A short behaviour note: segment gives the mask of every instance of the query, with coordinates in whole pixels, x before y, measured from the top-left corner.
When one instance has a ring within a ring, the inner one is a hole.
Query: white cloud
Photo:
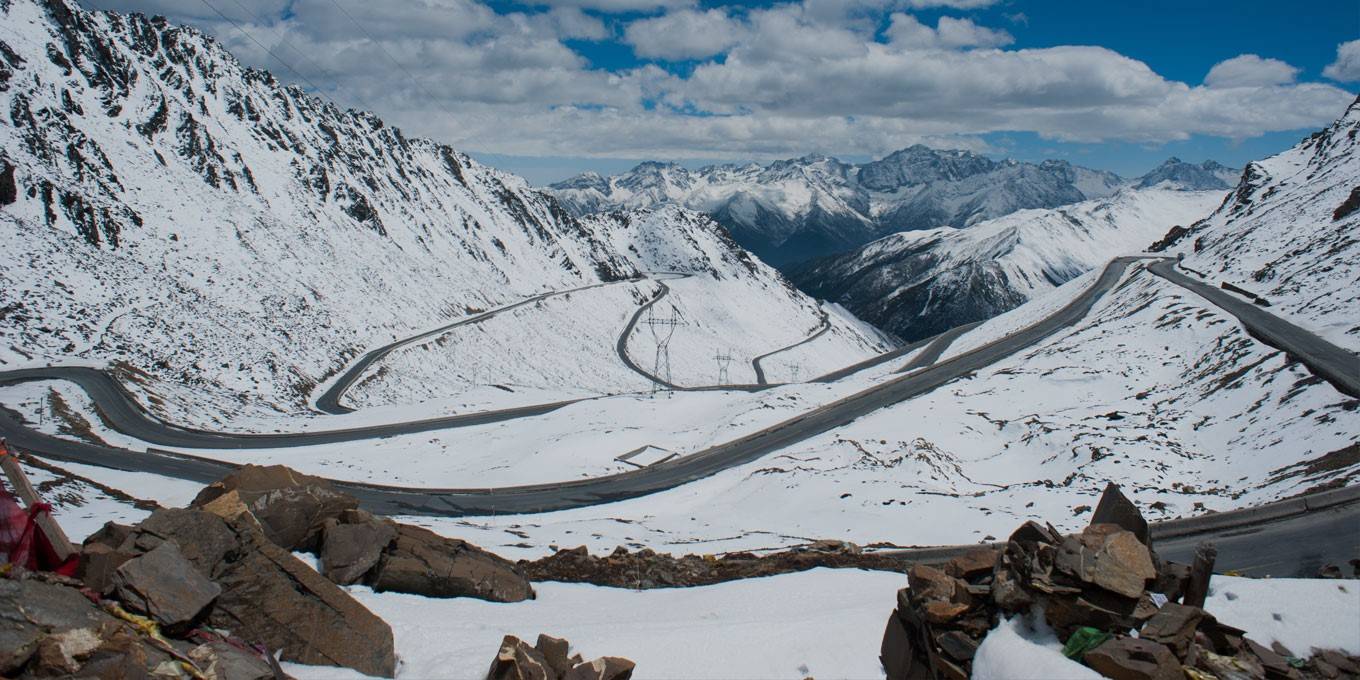
[[[722,10],[712,9],[703,12],[687,9],[683,9],[656,17],[637,20],[627,26],[624,33],[624,41],[631,45],[637,56],[672,60],[705,58],[724,52],[741,40],[747,30],[741,22],[729,16]]]
[[[1252,87],[1279,85],[1286,85],[1294,82],[1299,70],[1283,61],[1269,58],[1263,58],[1254,54],[1243,54],[1213,65],[1204,80],[1205,85],[1213,88]]]
[[[1323,69],[1323,75],[1328,78],[1343,82],[1349,82],[1360,81],[1360,39],[1338,44],[1336,60]]]
[[[705,10],[683,7],[636,22],[618,34],[581,0],[528,11],[498,12],[477,0],[427,0],[384,3],[339,0],[363,30],[324,0],[241,0],[250,10],[238,18],[247,30],[342,105],[370,108],[412,134],[430,136],[466,150],[530,155],[717,158],[789,156],[811,152],[874,155],[918,141],[966,145],[991,132],[1028,131],[1057,140],[1158,142],[1202,134],[1242,139],[1269,131],[1319,127],[1342,113],[1354,96],[1332,85],[1294,82],[1291,66],[1258,57],[1225,61],[1201,87],[1166,79],[1141,62],[1099,46],[1006,50],[1009,34],[957,17],[926,27],[909,14],[895,13],[881,43],[874,32],[890,8],[904,6],[904,0],[804,0],[748,10]],[[197,4],[162,0],[96,0],[140,10],[165,11],[217,35],[246,63],[270,68],[286,81],[297,80],[269,55],[218,18],[201,18]],[[724,54],[680,75],[651,64],[611,71],[596,67],[562,41],[612,39],[636,43],[644,53],[669,60]],[[641,0],[591,0],[619,4]]]
[[[906,0],[906,6],[916,9],[947,8],[961,10],[968,10],[984,8],[996,4],[1000,0]]]
[[[610,13],[643,12],[652,12],[665,9],[688,7],[695,5],[695,0],[530,0],[527,4],[544,6],[561,7],[570,7],[593,10]]]
[[[923,24],[912,15],[904,13],[893,13],[889,25],[884,34],[894,45],[906,48],[945,48],[998,47],[1014,43],[1013,37],[1005,31],[983,27],[966,18],[942,17],[937,21],[937,28],[933,29]]]

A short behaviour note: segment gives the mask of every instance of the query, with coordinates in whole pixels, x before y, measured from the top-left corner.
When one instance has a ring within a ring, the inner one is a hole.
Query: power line
[[[314,69],[331,80],[334,84],[334,90],[344,90],[349,94],[357,99],[363,109],[376,112],[374,108],[358,90],[342,86],[340,79],[336,74],[323,66],[297,47],[284,35],[279,35],[279,42],[287,47]],[[250,9],[240,0],[231,0],[234,4],[247,14],[263,24],[269,23],[266,17]],[[285,62],[275,54],[270,54],[296,74],[297,70]],[[238,30],[245,30],[238,26]]]
[[[199,0],[225,21],[231,24],[239,32],[292,72],[297,78],[305,82],[318,92],[325,92],[321,87],[298,71],[289,63],[243,28],[239,23],[225,14],[208,0]]]

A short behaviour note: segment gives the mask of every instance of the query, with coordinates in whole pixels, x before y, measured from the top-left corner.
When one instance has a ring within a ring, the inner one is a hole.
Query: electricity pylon
[[[652,394],[672,383],[672,377],[669,352],[669,345],[677,327],[685,325],[684,321],[678,318],[676,308],[671,305],[669,317],[659,317],[655,315],[654,308],[648,308],[648,317],[640,323],[649,327],[653,337],[655,346]]]
[[[729,364],[733,361],[733,357],[729,353],[717,353],[713,358],[718,362],[718,384],[723,385],[730,383],[729,372]]]

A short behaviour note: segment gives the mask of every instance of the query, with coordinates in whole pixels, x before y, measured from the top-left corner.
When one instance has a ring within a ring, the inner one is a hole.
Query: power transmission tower
[[[791,382],[798,383],[803,367],[801,362],[795,362],[797,363],[792,363],[790,368],[792,377]]]
[[[717,354],[713,357],[718,363],[718,384],[723,385],[730,383],[729,372],[729,364],[733,361],[733,357],[726,352]]]
[[[649,308],[647,318],[640,323],[649,327],[654,340],[655,348],[652,394],[672,383],[672,377],[669,352],[669,345],[677,327],[685,325],[684,321],[678,318],[676,308],[671,305],[669,316],[665,317],[656,316],[653,308]]]

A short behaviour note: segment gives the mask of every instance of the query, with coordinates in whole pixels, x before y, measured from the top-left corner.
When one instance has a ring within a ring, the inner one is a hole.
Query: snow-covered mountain
[[[1241,170],[1226,167],[1213,160],[1207,160],[1198,165],[1173,157],[1136,180],[1134,184],[1137,188],[1146,188],[1168,183],[1183,190],[1227,190],[1236,185],[1241,175]]]
[[[892,234],[850,253],[810,262],[790,272],[791,279],[810,294],[842,304],[862,318],[909,341],[927,337],[959,325],[988,318],[1011,309],[1105,263],[1116,254],[1139,251],[1171,225],[1187,225],[1213,210],[1223,199],[1224,191],[1180,191],[1162,184],[1146,189],[1125,188],[1110,197],[1085,201],[1058,208],[1022,210],[963,229],[951,227]]]
[[[718,165],[692,170],[673,164],[649,162],[611,178],[588,172],[549,187],[567,209],[577,215],[611,209],[676,204],[709,214],[731,231],[738,242],[778,266],[848,250],[890,233],[947,226],[965,227],[1023,209],[1055,207],[1110,195],[1127,185],[1150,186],[1169,180],[1179,188],[1200,190],[1229,187],[1232,180],[1213,185],[1214,178],[1236,172],[1209,161],[1199,167],[1173,159],[1147,175],[1134,180],[1056,160],[1036,164],[1007,160],[997,161],[964,150],[934,150],[918,144],[869,163],[853,165],[823,156],[810,156],[768,164]]]
[[[650,292],[628,281],[660,264],[702,274],[711,298],[723,298],[726,284],[786,319],[787,329],[730,338],[737,350],[751,356],[794,341],[825,317],[816,303],[791,288],[778,273],[741,250],[711,220],[676,209],[639,218],[619,213],[582,222],[521,179],[489,168],[446,146],[406,136],[370,113],[347,111],[279,82],[268,72],[246,68],[211,37],[160,18],[85,11],[67,0],[6,0],[0,6],[0,104],[0,233],[7,257],[0,276],[0,367],[57,361],[126,362],[130,373],[258,401],[262,408],[299,409],[317,383],[368,347],[535,294],[614,280],[637,289],[618,300],[625,317]],[[833,335],[872,353],[874,343],[843,324]]]
[[[1306,138],[1292,149],[1258,162],[1249,163],[1232,193],[1216,212],[1188,228],[1171,232],[1160,246],[1185,255],[1185,266],[1208,275],[1212,281],[1231,283],[1265,297],[1277,313],[1282,313],[1344,347],[1360,351],[1360,155],[1356,138],[1360,133],[1360,99],[1332,125]]]

